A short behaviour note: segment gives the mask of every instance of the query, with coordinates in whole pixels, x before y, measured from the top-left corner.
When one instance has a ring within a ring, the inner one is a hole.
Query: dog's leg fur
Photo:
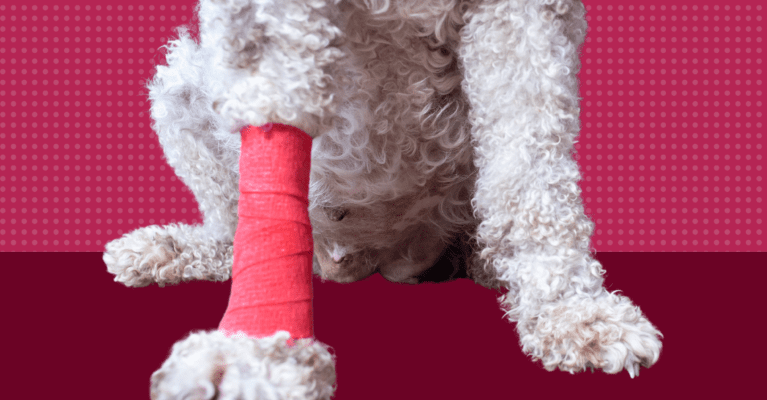
[[[523,351],[542,361],[547,370],[560,369],[572,372],[595,366],[614,374],[625,368],[632,377],[639,373],[639,364],[648,367],[658,360],[661,347],[660,333],[626,297],[607,292],[603,285],[603,268],[589,253],[589,242],[595,225],[585,215],[578,185],[581,176],[571,153],[579,127],[578,84],[576,74],[580,66],[577,50],[584,40],[586,28],[585,9],[578,0],[499,0],[485,2],[467,13],[459,54],[465,70],[464,90],[471,103],[470,117],[479,172],[473,206],[481,221],[477,237],[482,248],[480,256],[510,291],[500,299],[511,321],[516,321]]]
[[[220,117],[211,108],[212,102],[205,89],[213,84],[204,69],[210,57],[187,34],[183,33],[179,39],[171,42],[167,56],[168,66],[158,66],[156,75],[149,85],[153,124],[168,163],[183,182],[191,189],[199,204],[204,217],[204,225],[171,224],[164,227],[155,225],[137,229],[107,244],[103,258],[109,272],[116,275],[115,280],[130,286],[145,286],[155,282],[161,286],[194,279],[221,281],[229,279],[231,272],[233,236],[237,225],[238,178],[232,168],[223,163],[235,164],[238,158],[230,148],[239,148],[237,143],[227,148],[215,140],[215,135],[228,134]]]
[[[211,49],[215,54],[210,69],[210,74],[216,74],[221,83],[210,88],[214,108],[222,117],[231,131],[236,133],[245,125],[258,126],[267,123],[285,123],[301,129],[312,137],[318,136],[331,127],[338,104],[343,96],[338,81],[345,78],[340,75],[331,78],[329,71],[345,54],[339,47],[339,41],[342,37],[341,30],[331,21],[337,18],[339,0],[202,0],[199,9],[202,46]]]

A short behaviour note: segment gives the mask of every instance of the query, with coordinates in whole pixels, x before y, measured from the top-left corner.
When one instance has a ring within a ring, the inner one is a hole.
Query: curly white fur
[[[326,0],[298,1],[282,1],[223,0],[201,2],[200,17],[201,45],[215,50],[208,72],[219,75],[219,84],[210,87],[213,107],[226,121],[232,133],[247,125],[261,125],[268,122],[281,122],[293,124],[313,136],[322,128],[323,117],[332,112],[339,98],[333,95],[337,92],[334,80],[324,69],[342,58],[344,53],[330,43],[342,33],[323,13],[331,9]]]
[[[231,245],[237,223],[239,135],[231,132],[243,125],[282,122],[298,126],[313,136],[309,210],[315,246],[315,272],[325,279],[351,283],[377,272],[394,282],[417,283],[417,276],[432,265],[450,242],[461,241],[470,277],[484,286],[509,290],[500,300],[510,321],[516,321],[523,350],[550,368],[576,372],[594,366],[611,373],[626,369],[632,377],[657,361],[661,348],[660,333],[627,298],[603,289],[603,269],[588,251],[594,225],[585,214],[578,185],[581,176],[572,155],[579,129],[578,52],[586,33],[585,9],[579,0],[200,0],[201,41],[198,45],[183,28],[168,46],[168,66],[160,66],[149,86],[154,126],[169,163],[194,194],[205,217],[203,226],[174,225],[142,228],[107,245],[104,261],[117,280],[131,286],[172,283],[190,279],[228,280],[231,267]]]
[[[228,337],[217,331],[205,332],[193,332],[186,338],[174,344],[170,356],[151,377],[150,395],[152,400],[171,400],[175,399],[200,400],[206,399],[225,400],[284,400],[291,399],[324,400],[330,399],[335,390],[336,373],[334,356],[330,353],[327,346],[313,339],[299,339],[292,347],[285,344],[290,335],[287,331],[278,331],[272,336],[256,339],[241,334]]]

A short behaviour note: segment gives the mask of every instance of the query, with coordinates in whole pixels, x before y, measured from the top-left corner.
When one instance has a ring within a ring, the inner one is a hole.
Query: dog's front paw
[[[634,306],[628,298],[604,291],[596,299],[591,297],[571,298],[561,302],[544,306],[539,316],[518,323],[523,351],[532,355],[534,360],[540,359],[547,370],[551,371],[557,368],[574,373],[590,368],[601,368],[604,372],[614,374],[626,369],[631,377],[638,376],[640,366],[649,367],[658,361],[662,345],[659,337],[663,336],[642,314],[638,307]]]
[[[312,339],[300,339],[291,347],[286,342],[290,336],[286,331],[280,331],[269,337],[255,339],[240,335],[229,337],[218,331],[193,333],[174,345],[170,356],[157,371],[152,374],[150,392],[152,400],[240,399],[244,400],[288,398],[314,399],[330,399],[335,389],[335,366],[333,356],[323,344]]]
[[[177,284],[183,281],[198,280],[224,281],[230,278],[233,255],[233,248],[231,242],[216,241],[207,237],[205,227],[201,225],[193,226],[182,224],[170,224],[163,227],[156,225],[140,228],[124,235],[120,238],[106,244],[103,259],[109,273],[115,274],[115,281],[120,282],[130,287],[141,287],[156,283],[161,287],[167,284]]]
[[[138,229],[110,242],[106,245],[103,260],[109,272],[115,275],[115,281],[120,282],[130,287],[143,287],[155,282],[167,281],[171,283],[176,283],[181,280],[179,274],[163,267],[173,263],[177,256],[178,250],[173,237],[165,228],[155,225]]]

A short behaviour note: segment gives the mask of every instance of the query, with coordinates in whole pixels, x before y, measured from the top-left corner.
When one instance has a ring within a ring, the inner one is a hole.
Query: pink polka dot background
[[[764,168],[764,7],[761,1],[651,1],[585,0],[589,30],[582,56],[581,85],[583,127],[576,148],[584,179],[581,183],[586,212],[597,224],[592,246],[599,251],[765,251],[763,188]],[[153,75],[154,65],[165,62],[158,49],[174,34],[174,28],[192,20],[195,1],[153,1],[95,2],[7,0],[0,3],[0,251],[103,251],[105,243],[144,225],[178,222],[202,223],[195,199],[166,163],[149,119],[145,83]]]
[[[582,57],[581,86],[583,127],[577,149],[584,179],[581,183],[586,211],[596,224],[593,246],[599,251],[765,251],[764,166],[765,121],[764,114],[764,7],[761,1],[587,1],[589,29]]]

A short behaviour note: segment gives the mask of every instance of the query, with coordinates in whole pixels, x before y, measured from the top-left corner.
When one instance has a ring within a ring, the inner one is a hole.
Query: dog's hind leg
[[[221,118],[211,108],[212,101],[208,95],[209,87],[214,84],[210,75],[204,70],[211,56],[199,46],[183,31],[179,39],[170,42],[167,58],[168,66],[157,66],[157,73],[148,86],[154,127],[168,163],[196,197],[204,217],[204,225],[171,224],[163,227],[155,225],[137,229],[107,244],[103,258],[109,272],[116,275],[115,280],[130,286],[145,286],[155,282],[161,285],[195,279],[221,281],[229,279],[232,265],[232,243],[237,224],[238,178],[236,170],[239,154],[239,135],[225,132]]]

